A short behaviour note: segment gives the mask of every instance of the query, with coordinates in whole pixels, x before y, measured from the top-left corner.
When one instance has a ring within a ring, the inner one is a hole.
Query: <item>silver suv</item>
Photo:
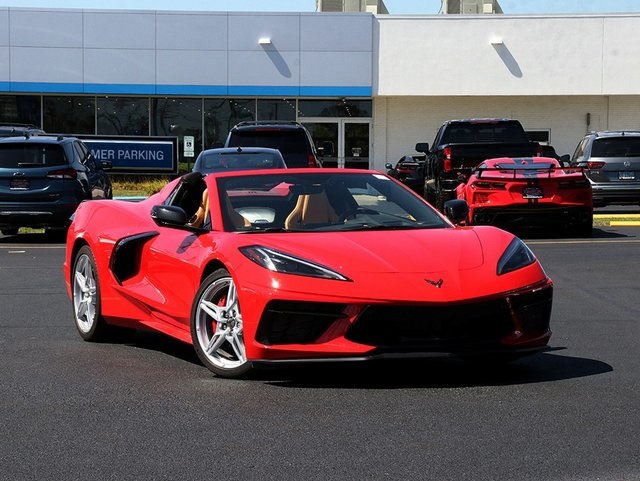
[[[602,131],[589,133],[579,142],[571,158],[571,165],[585,167],[585,173],[592,185],[593,199],[594,206],[603,206],[613,204],[640,204],[640,131]]]

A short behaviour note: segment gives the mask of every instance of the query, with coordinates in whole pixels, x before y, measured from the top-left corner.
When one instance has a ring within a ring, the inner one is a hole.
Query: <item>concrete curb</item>
[[[630,214],[593,214],[594,221],[595,220],[606,223],[608,221],[608,226],[640,226],[640,214],[628,213]]]
[[[121,200],[125,201],[138,202],[143,200],[147,198],[146,196],[116,196],[118,197],[113,197],[113,200]]]

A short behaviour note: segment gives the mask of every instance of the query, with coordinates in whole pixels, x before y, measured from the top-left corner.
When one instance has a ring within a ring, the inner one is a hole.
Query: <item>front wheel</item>
[[[251,369],[252,365],[247,359],[243,334],[243,322],[235,283],[226,269],[218,269],[205,279],[196,294],[191,315],[191,336],[194,347],[199,358],[207,368],[220,377],[231,378],[239,377],[245,374]]]

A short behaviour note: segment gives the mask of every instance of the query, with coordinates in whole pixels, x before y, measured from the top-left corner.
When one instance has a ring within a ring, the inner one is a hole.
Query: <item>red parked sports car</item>
[[[219,376],[238,377],[258,363],[337,359],[361,360],[379,357],[450,355],[510,358],[543,350],[551,336],[549,325],[552,301],[552,283],[529,248],[518,237],[493,227],[457,227],[417,195],[393,179],[376,171],[326,168],[241,171],[208,174],[191,173],[171,182],[160,192],[139,203],[123,201],[90,201],[79,205],[68,232],[64,273],[80,336],[88,341],[98,340],[119,327],[156,330],[193,345],[202,363]],[[447,210],[456,221],[467,216],[466,202],[454,200]]]
[[[564,167],[555,158],[541,157],[528,157],[526,158],[499,158],[489,159],[481,163],[467,180],[463,180],[457,188],[457,198],[466,200],[470,207],[467,223],[472,225],[487,224],[499,226],[507,229],[525,227],[551,227],[562,228],[580,236],[590,236],[592,231],[593,211],[591,186],[581,167]]]

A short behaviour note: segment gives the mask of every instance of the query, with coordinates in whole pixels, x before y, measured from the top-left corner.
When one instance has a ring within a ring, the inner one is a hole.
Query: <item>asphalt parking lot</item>
[[[640,480],[640,313],[637,274],[640,270],[640,228],[623,226],[596,227],[592,239],[534,237],[526,239],[555,283],[551,351],[519,361],[501,371],[487,371],[450,359],[358,365],[329,365],[261,372],[244,381],[213,378],[189,347],[150,333],[139,333],[126,343],[84,343],[76,332],[62,276],[63,246],[36,233],[0,238],[0,397],[3,412],[0,427],[0,480],[257,479],[375,480],[379,479],[502,480]]]

